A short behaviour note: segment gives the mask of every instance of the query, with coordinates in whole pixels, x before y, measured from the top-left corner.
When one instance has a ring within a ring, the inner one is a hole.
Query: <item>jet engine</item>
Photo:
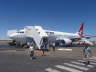
[[[72,42],[72,40],[65,38],[64,40],[65,44],[71,44]]]
[[[56,44],[55,42],[56,46],[59,46],[68,45],[72,43],[72,40],[65,38],[64,39],[60,39],[56,40]]]

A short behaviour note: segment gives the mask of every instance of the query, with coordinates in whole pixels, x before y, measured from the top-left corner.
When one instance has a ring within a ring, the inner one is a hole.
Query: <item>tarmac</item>
[[[93,57],[90,58],[91,63],[89,64],[91,65],[86,65],[82,62],[84,62],[84,59],[82,53],[83,47],[58,47],[57,46],[56,51],[53,51],[51,47],[50,50],[51,51],[45,52],[45,54],[47,56],[42,56],[42,52],[37,50],[35,50],[35,53],[36,59],[34,59],[32,60],[29,55],[29,50],[27,49],[18,48],[11,46],[8,45],[7,42],[6,42],[1,43],[0,41],[0,72],[96,72],[96,47],[91,47],[93,52]]]

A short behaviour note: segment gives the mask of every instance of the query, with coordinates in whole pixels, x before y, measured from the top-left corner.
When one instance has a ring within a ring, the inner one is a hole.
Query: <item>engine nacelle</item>
[[[56,46],[68,45],[72,43],[72,40],[65,38],[64,39],[60,39],[56,40]]]
[[[64,40],[65,44],[71,44],[72,42],[72,40],[65,38]]]

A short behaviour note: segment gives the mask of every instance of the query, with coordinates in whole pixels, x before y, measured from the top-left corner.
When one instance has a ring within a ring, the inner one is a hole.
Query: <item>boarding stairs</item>
[[[43,37],[47,37],[47,34],[44,29],[40,26],[28,26],[23,29],[25,29],[26,37],[31,38],[35,41],[35,43],[39,50],[40,48],[41,50],[41,46],[42,42],[41,44],[42,41],[41,41]]]

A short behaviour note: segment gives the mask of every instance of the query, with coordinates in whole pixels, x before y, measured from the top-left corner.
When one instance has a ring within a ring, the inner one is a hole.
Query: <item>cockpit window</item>
[[[20,32],[16,32],[19,33],[24,33],[24,31]]]
[[[21,32],[19,33],[23,33],[25,32]]]
[[[45,32],[49,35],[54,35],[54,32]]]
[[[54,32],[50,32],[50,34],[54,34]]]

